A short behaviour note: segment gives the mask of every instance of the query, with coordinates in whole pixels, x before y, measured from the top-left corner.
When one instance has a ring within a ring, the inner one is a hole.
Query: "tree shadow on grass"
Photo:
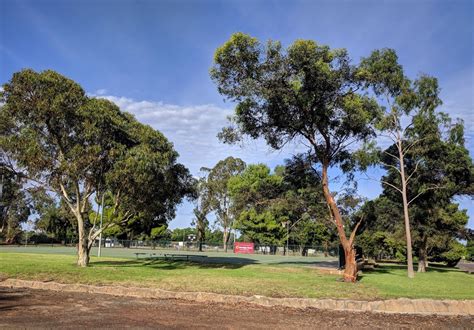
[[[120,260],[114,261],[109,260],[105,261],[94,261],[90,262],[90,265],[94,267],[97,266],[104,266],[109,267],[107,266],[124,267],[132,267],[139,266],[144,264],[143,260]]]
[[[168,270],[183,269],[190,267],[205,269],[219,268],[224,269],[237,269],[250,264],[257,264],[258,262],[254,259],[234,257],[208,257],[204,258],[194,257],[190,256],[188,260],[173,259],[153,258],[146,258],[135,260],[118,260],[96,261],[89,263],[93,267],[141,267],[152,268],[162,270]]]
[[[317,267],[330,268],[338,268],[338,261],[284,261],[280,262],[270,263],[270,265],[285,265],[292,266],[296,265],[307,266]]]
[[[372,274],[400,274],[399,270],[406,271],[408,265],[404,264],[381,264],[376,267],[372,269],[363,270],[363,273]],[[427,273],[441,273],[456,272],[460,271],[456,269],[451,267],[435,264],[437,265],[430,265],[427,269]],[[414,265],[415,271],[416,271],[417,266],[416,262]],[[361,278],[365,275],[362,275]]]

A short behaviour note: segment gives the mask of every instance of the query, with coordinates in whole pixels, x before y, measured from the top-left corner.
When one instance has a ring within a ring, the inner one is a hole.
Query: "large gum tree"
[[[281,149],[286,143],[297,142],[307,147],[314,160],[313,165],[320,169],[323,194],[331,212],[346,259],[346,266],[344,272],[344,280],[350,282],[356,281],[357,271],[354,244],[356,228],[349,232],[349,224],[345,224],[332,191],[329,186],[330,180],[328,172],[330,168],[340,166],[344,169],[352,160],[351,146],[374,136],[372,125],[379,111],[379,107],[374,99],[358,91],[362,85],[358,78],[356,65],[352,65],[346,49],[333,49],[310,40],[297,40],[285,50],[279,42],[270,41],[263,45],[256,39],[243,33],[236,33],[224,44],[216,50],[211,75],[221,94],[237,104],[231,126],[223,129],[220,136],[225,142],[234,142],[244,135],[254,138],[263,137],[272,148]]]
[[[37,72],[28,69],[14,74],[10,81],[4,85],[0,97],[4,104],[0,111],[0,145],[3,159],[8,159],[8,167],[34,185],[39,185],[62,200],[74,215],[78,236],[78,266],[87,266],[89,262],[89,252],[94,242],[102,231],[116,225],[125,224],[133,218],[141,217],[155,223],[165,222],[174,216],[175,207],[192,189],[192,179],[185,167],[175,162],[178,155],[169,141],[159,132],[136,121],[132,115],[123,112],[114,104],[106,100],[90,98],[77,83],[51,70]],[[102,228],[88,218],[92,207],[91,198],[106,195],[112,200],[111,216]]]

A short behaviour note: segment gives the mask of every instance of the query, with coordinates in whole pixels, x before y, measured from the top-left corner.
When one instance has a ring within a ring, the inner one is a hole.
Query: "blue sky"
[[[474,157],[474,70],[473,66],[474,2],[469,0],[433,1],[205,1],[178,0],[158,1],[90,0],[86,1],[0,0],[0,84],[8,81],[14,72],[27,67],[37,70],[53,69],[80,83],[87,92],[113,100],[124,110],[134,113],[138,119],[164,132],[181,154],[180,160],[196,175],[201,166],[209,167],[229,155],[237,155],[249,163],[262,162],[274,167],[296,151],[291,147],[283,151],[273,152],[261,142],[248,143],[243,147],[221,145],[215,137],[233,108],[232,104],[224,102],[208,76],[215,49],[228,39],[231,34],[238,31],[248,33],[262,40],[280,40],[287,46],[297,38],[312,39],[329,46],[347,48],[355,62],[377,48],[395,48],[408,75],[414,77],[420,73],[428,73],[439,78],[444,103],[442,110],[465,120],[468,148]],[[191,219],[191,206],[186,203],[179,208],[177,217],[169,226],[174,227],[188,225]],[[377,196],[381,189],[377,182],[359,181],[360,193],[371,198]],[[460,204],[470,212],[470,227],[474,229],[474,206],[472,200],[464,199]]]

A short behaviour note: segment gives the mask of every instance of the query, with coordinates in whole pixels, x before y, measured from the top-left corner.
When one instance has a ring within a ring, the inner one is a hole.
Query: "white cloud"
[[[241,158],[248,163],[265,163],[272,167],[278,164],[282,164],[283,160],[304,149],[303,145],[292,144],[279,151],[273,151],[262,141],[246,142],[243,147],[226,145],[219,142],[216,136],[223,126],[227,126],[227,116],[233,113],[233,109],[219,107],[215,105],[197,105],[183,106],[151,101],[140,101],[124,97],[102,95],[98,97],[105,98],[115,103],[124,111],[132,113],[141,122],[147,124],[160,131],[173,143],[180,156],[179,161],[189,168],[194,175],[198,175],[201,167],[212,167],[220,160],[230,155]],[[171,228],[188,226],[192,218],[192,205],[185,201],[178,209],[177,216],[170,224]],[[380,192],[380,187],[373,183],[366,182],[362,180],[359,185],[360,193],[372,197]],[[468,113],[459,113],[467,122],[470,118]],[[337,187],[338,183],[333,183],[333,190]],[[467,125],[467,132],[471,128]],[[99,95],[98,91],[94,94]]]
[[[214,105],[199,105],[183,106],[150,101],[139,101],[124,97],[110,96],[99,96],[115,103],[124,111],[132,113],[141,122],[147,124],[160,131],[174,144],[176,149],[180,154],[179,161],[188,167],[196,175],[201,167],[212,167],[220,160],[230,156],[239,157],[249,163],[263,162],[272,165],[279,163],[294,152],[295,148],[291,146],[280,152],[272,151],[263,141],[249,142],[243,147],[226,145],[218,141],[217,134],[227,123],[227,116],[231,115],[234,110],[219,107]]]

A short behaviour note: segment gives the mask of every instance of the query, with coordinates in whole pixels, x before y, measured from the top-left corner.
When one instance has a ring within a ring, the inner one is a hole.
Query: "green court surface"
[[[190,261],[197,262],[223,264],[238,264],[242,265],[253,264],[264,264],[279,265],[332,267],[336,268],[338,264],[337,259],[333,257],[315,256],[306,257],[298,256],[267,255],[263,254],[235,254],[232,252],[203,252],[166,249],[120,248],[101,248],[101,257],[108,258],[137,259],[136,253],[139,253],[138,257],[139,259],[159,256],[165,254],[181,254],[190,255]],[[36,246],[0,246],[0,253],[24,253],[76,255],[76,247],[55,246],[44,245]],[[97,248],[93,248],[91,252],[91,256],[97,256]],[[206,258],[196,257],[198,256],[206,256]]]

